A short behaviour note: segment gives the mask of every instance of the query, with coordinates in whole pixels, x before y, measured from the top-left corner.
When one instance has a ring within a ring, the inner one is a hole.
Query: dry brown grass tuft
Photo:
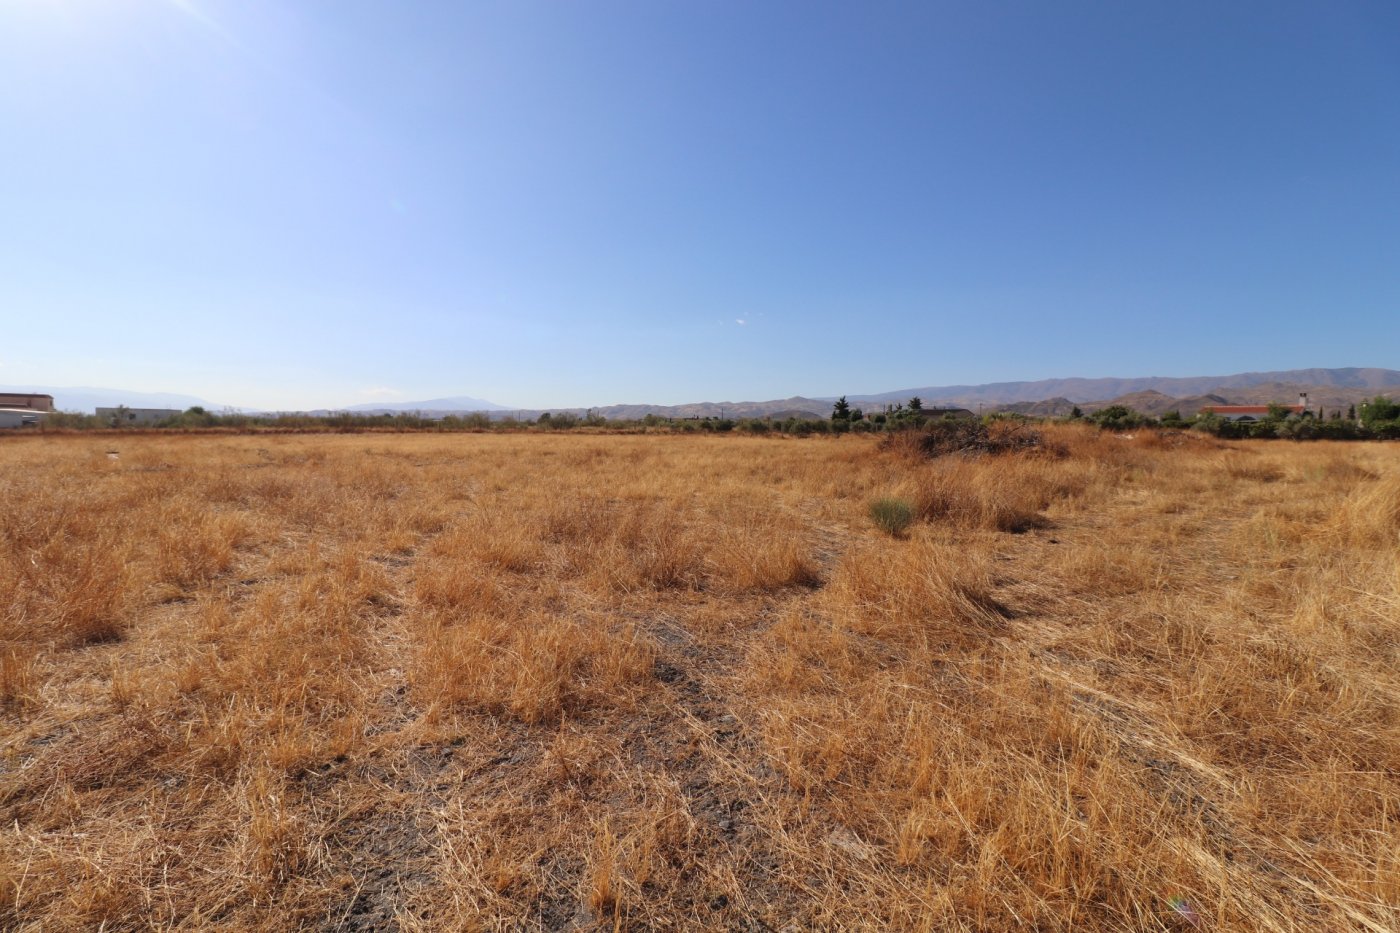
[[[13,437],[0,447],[0,929],[513,929],[1379,930],[1400,928],[1400,479],[1390,446],[1221,442],[1188,434],[1135,432],[1130,438],[1066,425],[1045,428],[1034,447],[1014,442],[931,457],[854,435],[822,439],[560,435],[129,437],[116,461],[85,437]],[[915,520],[896,538],[872,525],[868,504],[887,496],[912,503]]]
[[[478,616],[448,624],[429,622],[415,679],[425,705],[460,705],[511,716],[531,725],[607,705],[627,705],[630,693],[643,685],[652,672],[653,652],[649,642],[630,626],[612,632],[598,619],[573,620],[542,614],[510,618]]]
[[[1400,476],[1391,475],[1376,483],[1361,485],[1349,496],[1335,516],[1334,527],[1356,545],[1400,549]]]
[[[994,598],[990,563],[984,555],[922,537],[906,542],[894,542],[894,546],[867,546],[848,552],[818,603],[831,617],[847,628],[887,640],[962,643],[985,637],[1003,621],[1003,609]]]

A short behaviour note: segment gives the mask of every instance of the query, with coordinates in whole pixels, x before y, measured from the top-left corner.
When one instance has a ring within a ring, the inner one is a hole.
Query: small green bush
[[[914,509],[909,502],[897,498],[885,497],[870,503],[869,514],[874,524],[882,530],[892,535],[898,535],[905,531],[913,521]]]
[[[1096,423],[1103,429],[1116,431],[1140,428],[1146,424],[1148,419],[1140,413],[1123,405],[1111,405],[1096,412],[1090,416],[1090,420]]]

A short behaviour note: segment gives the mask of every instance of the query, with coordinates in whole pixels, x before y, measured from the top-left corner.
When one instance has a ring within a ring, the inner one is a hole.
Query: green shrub
[[[873,501],[869,507],[869,515],[874,524],[882,530],[892,535],[898,535],[905,531],[913,521],[914,515],[913,505],[903,499],[886,497]]]
[[[1147,420],[1141,413],[1122,405],[1111,405],[1094,413],[1089,419],[1096,423],[1103,429],[1116,431],[1139,428],[1145,425]]]
[[[1372,399],[1361,403],[1360,410],[1362,423],[1368,427],[1372,427],[1385,422],[1392,422],[1400,419],[1400,402],[1396,402],[1382,395],[1378,395]]]
[[[808,420],[791,417],[784,422],[782,429],[784,432],[795,435],[800,437],[804,437],[812,433],[812,422]]]
[[[554,430],[567,430],[576,427],[580,424],[580,418],[575,414],[568,412],[553,414],[546,412],[537,419],[537,424]]]

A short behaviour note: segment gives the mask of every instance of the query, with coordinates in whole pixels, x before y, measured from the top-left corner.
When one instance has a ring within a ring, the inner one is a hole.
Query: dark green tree
[[[1090,419],[1103,428],[1114,430],[1120,430],[1139,427],[1143,425],[1145,421],[1144,416],[1132,409],[1122,405],[1112,405],[1098,411]]]
[[[844,394],[834,403],[831,421],[849,421],[851,416],[850,406]]]
[[[1360,413],[1362,423],[1369,426],[1379,423],[1400,420],[1400,404],[1384,396],[1379,395],[1368,401],[1362,403]]]
[[[915,396],[908,401],[908,409],[912,411],[921,411],[923,408],[921,397]]]

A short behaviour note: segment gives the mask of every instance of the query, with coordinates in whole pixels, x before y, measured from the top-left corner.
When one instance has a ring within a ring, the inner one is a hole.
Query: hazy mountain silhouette
[[[848,402],[871,413],[918,395],[926,406],[957,406],[976,410],[1008,410],[1040,415],[1064,415],[1078,405],[1088,411],[1116,401],[1153,415],[1175,409],[1188,416],[1205,404],[1259,404],[1276,401],[1293,404],[1299,392],[1308,392],[1311,406],[1343,407],[1377,394],[1395,394],[1400,388],[1400,371],[1380,368],[1315,368],[1296,370],[1187,377],[1068,378],[969,385],[925,386],[871,394],[847,394]],[[650,414],[673,418],[726,417],[730,418],[785,417],[801,412],[823,417],[829,414],[833,398],[793,397],[766,401],[710,402],[664,405],[642,403],[584,407],[561,406],[547,409],[554,412],[593,413],[609,419],[638,419]],[[196,404],[216,413],[229,407],[188,395],[103,388],[19,385],[0,387],[0,391],[53,394],[58,410],[92,412],[97,405],[186,409]],[[455,396],[418,401],[363,403],[333,410],[372,413],[420,412],[430,416],[476,411],[527,418],[537,417],[543,409],[516,409],[472,396]]]
[[[1139,392],[1154,391],[1169,396],[1194,396],[1210,394],[1222,389],[1243,389],[1272,384],[1375,390],[1400,387],[1400,371],[1377,368],[1315,368],[1295,370],[1187,377],[1129,377],[1085,378],[1081,377],[972,385],[925,386],[866,395],[847,395],[850,402],[901,402],[918,395],[925,403],[954,403],[964,405],[997,405],[1006,403],[1031,402],[1060,397],[1075,403],[1104,401]]]
[[[425,411],[505,411],[509,408],[490,401],[468,396],[456,396],[419,401],[401,402],[379,402],[353,405],[341,410],[357,412],[404,412]]]

